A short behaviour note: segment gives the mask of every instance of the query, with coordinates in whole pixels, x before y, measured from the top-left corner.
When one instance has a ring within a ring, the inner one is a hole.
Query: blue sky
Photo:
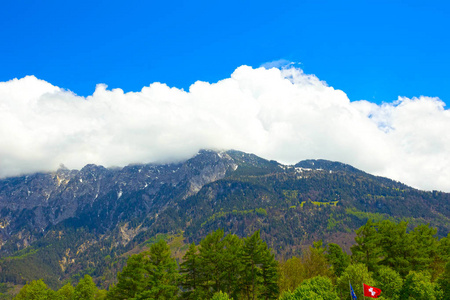
[[[450,104],[450,91],[448,84],[450,77],[450,9],[447,1],[193,1],[19,1],[3,1],[0,11],[0,81],[32,75],[83,96],[92,94],[97,83],[105,83],[110,88],[120,88],[126,91],[137,91],[153,82],[162,82],[172,86],[186,89],[197,80],[213,82],[226,78],[240,65],[257,67],[266,62],[281,60],[296,62],[306,73],[314,74],[335,88],[343,90],[352,101],[364,99],[377,103],[395,101],[399,95],[409,97],[424,95],[440,98]]]
[[[109,167],[138,163],[179,161],[193,156],[201,149],[237,149],[290,165],[304,159],[325,159],[347,163],[372,174],[388,177],[422,189],[450,191],[450,110],[444,103],[450,104],[450,4],[446,1],[245,1],[29,1],[2,1],[0,13],[0,178],[41,171],[54,171],[61,163],[72,169],[79,169],[90,162]],[[266,66],[292,63],[288,68],[270,69]]]

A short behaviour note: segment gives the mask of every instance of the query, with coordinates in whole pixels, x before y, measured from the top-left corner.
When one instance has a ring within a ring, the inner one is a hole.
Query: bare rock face
[[[69,170],[63,167],[52,173],[42,173],[0,180],[0,233],[1,243],[5,244],[10,238],[24,231],[29,232],[31,241],[37,235],[45,233],[46,228],[68,220],[73,220],[102,231],[112,230],[119,222],[135,218],[141,218],[149,214],[157,214],[177,199],[184,199],[196,193],[206,184],[224,177],[227,172],[236,168],[236,164],[228,154],[212,151],[202,150],[194,157],[182,163],[160,165],[154,164],[131,165],[123,168],[108,169],[98,165],[88,165],[80,170]]]
[[[258,229],[270,247],[277,250],[279,255],[291,255],[313,241],[321,239],[335,242],[333,236],[348,240],[352,238],[348,233],[362,225],[364,216],[375,214],[428,222],[437,226],[441,236],[448,235],[450,212],[450,194],[435,192],[422,192],[391,180],[370,175],[345,164],[321,160],[307,160],[291,166],[263,159],[255,155],[232,150],[224,152],[203,150],[189,160],[171,164],[139,164],[118,168],[107,168],[90,164],[79,170],[69,170],[63,167],[53,173],[42,173],[0,180],[0,281],[22,284],[45,276],[51,280],[54,289],[68,279],[94,269],[95,275],[108,277],[117,272],[126,260],[126,255],[142,249],[159,238],[183,239],[187,242],[197,242],[209,233],[220,228],[241,236],[248,236]]]

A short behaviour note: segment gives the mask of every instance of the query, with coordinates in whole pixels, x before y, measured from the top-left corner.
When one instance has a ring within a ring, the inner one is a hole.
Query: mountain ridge
[[[408,220],[412,223],[430,223],[438,228],[441,236],[448,233],[450,214],[448,206],[450,193],[420,191],[390,179],[374,176],[342,163],[323,160],[306,160],[293,165],[285,165],[236,150],[224,151],[201,150],[196,156],[183,162],[171,164],[136,164],[120,168],[107,168],[90,164],[78,171],[61,168],[55,172],[34,174],[0,180],[0,268],[10,270],[1,274],[0,281],[17,283],[35,278],[39,272],[24,270],[29,265],[45,270],[48,283],[57,286],[64,279],[88,272],[96,276],[108,276],[123,260],[123,254],[161,234],[177,237],[181,232],[184,242],[196,242],[213,230],[221,228],[244,237],[255,230],[261,230],[261,236],[280,256],[296,253],[306,244],[318,239],[333,241],[337,239],[351,244],[351,231],[360,226],[369,218],[392,218],[398,220]],[[116,264],[108,263],[109,256]]]

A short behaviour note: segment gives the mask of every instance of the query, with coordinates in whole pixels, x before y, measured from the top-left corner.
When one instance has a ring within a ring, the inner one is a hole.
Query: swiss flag
[[[378,298],[378,297],[381,293],[381,290],[377,288],[363,284],[364,290],[364,295],[365,297]]]

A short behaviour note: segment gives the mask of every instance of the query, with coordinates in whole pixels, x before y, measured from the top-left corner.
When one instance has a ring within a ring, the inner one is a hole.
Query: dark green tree
[[[365,264],[370,272],[374,272],[380,259],[381,251],[382,250],[379,245],[379,237],[376,226],[370,218],[365,225],[356,230],[355,245],[351,247],[352,254],[351,258],[354,263],[361,263]]]
[[[119,275],[117,285],[113,287],[107,295],[107,299],[175,299],[178,292],[178,288],[177,284],[178,276],[177,265],[175,260],[171,256],[170,248],[165,241],[162,240],[152,245],[149,250],[136,255],[133,255],[128,259],[127,264]]]
[[[243,241],[237,236],[233,234],[228,234],[223,241],[223,253],[221,263],[221,267],[223,268],[222,277],[222,290],[228,294],[232,298],[237,299],[240,289],[240,278],[241,280],[240,272],[242,263],[240,257],[240,253],[243,245]]]
[[[262,297],[265,299],[275,299],[278,295],[278,287],[273,286],[277,284],[278,273],[276,263],[269,250],[266,243],[260,238],[260,232],[256,231],[252,236],[245,238],[241,253],[242,268],[241,275],[241,289],[242,297],[246,299],[259,299]]]
[[[398,272],[401,276],[405,276],[413,267],[411,262],[415,244],[412,240],[411,235],[407,234],[407,222],[396,223],[388,220],[384,220],[378,224],[379,244],[382,249],[382,259],[378,264],[388,266]]]
[[[180,272],[181,276],[180,281],[182,288],[183,288],[182,299],[203,299],[204,297],[200,280],[202,275],[200,267],[201,269],[200,261],[197,248],[195,244],[196,243],[192,243],[183,258],[183,262],[180,264]]]
[[[129,299],[134,298],[136,294],[144,289],[145,282],[144,261],[144,253],[141,254],[133,255],[128,258],[126,266],[123,268],[122,272],[119,272],[117,277],[118,281],[116,285],[111,288],[107,295],[107,299],[116,300]]]
[[[175,259],[172,258],[170,248],[164,240],[161,240],[151,246],[149,251],[143,258],[145,277],[143,290],[137,293],[136,299],[162,299],[166,300],[171,299],[176,299],[178,292],[178,288],[177,284],[179,276]]]
[[[208,235],[204,239],[200,241],[199,248],[199,253],[201,273],[200,280],[201,286],[209,299],[213,294],[220,291],[224,288],[222,280],[224,276],[223,273],[225,272],[223,264],[223,243],[224,231],[220,229]]]
[[[338,244],[330,243],[329,243],[327,247],[327,252],[325,256],[329,264],[331,264],[331,268],[333,273],[336,277],[340,277],[343,272],[348,266],[350,263],[350,259],[349,255],[346,254]]]
[[[449,262],[445,265],[445,269],[444,271],[439,277],[437,280],[437,283],[440,289],[443,296],[450,297],[450,262]]]
[[[422,271],[429,270],[433,262],[436,259],[438,250],[438,240],[436,236],[438,230],[429,226],[429,225],[420,225],[415,227],[413,231],[409,233],[410,237],[411,245],[411,255],[409,258],[409,264],[411,265],[411,269],[415,271]]]
[[[278,272],[278,263],[276,259],[275,261],[275,256],[270,250],[264,242],[265,246],[263,250],[261,263],[261,269],[262,285],[260,299],[274,299],[278,296],[279,292],[278,279],[279,279]]]
[[[259,230],[252,235],[244,240],[244,244],[241,253],[242,268],[241,272],[242,276],[241,283],[241,290],[245,299],[256,299],[258,295],[257,287],[261,284],[261,271],[260,266],[262,262],[262,258],[261,253],[263,249],[263,243],[260,237]]]

